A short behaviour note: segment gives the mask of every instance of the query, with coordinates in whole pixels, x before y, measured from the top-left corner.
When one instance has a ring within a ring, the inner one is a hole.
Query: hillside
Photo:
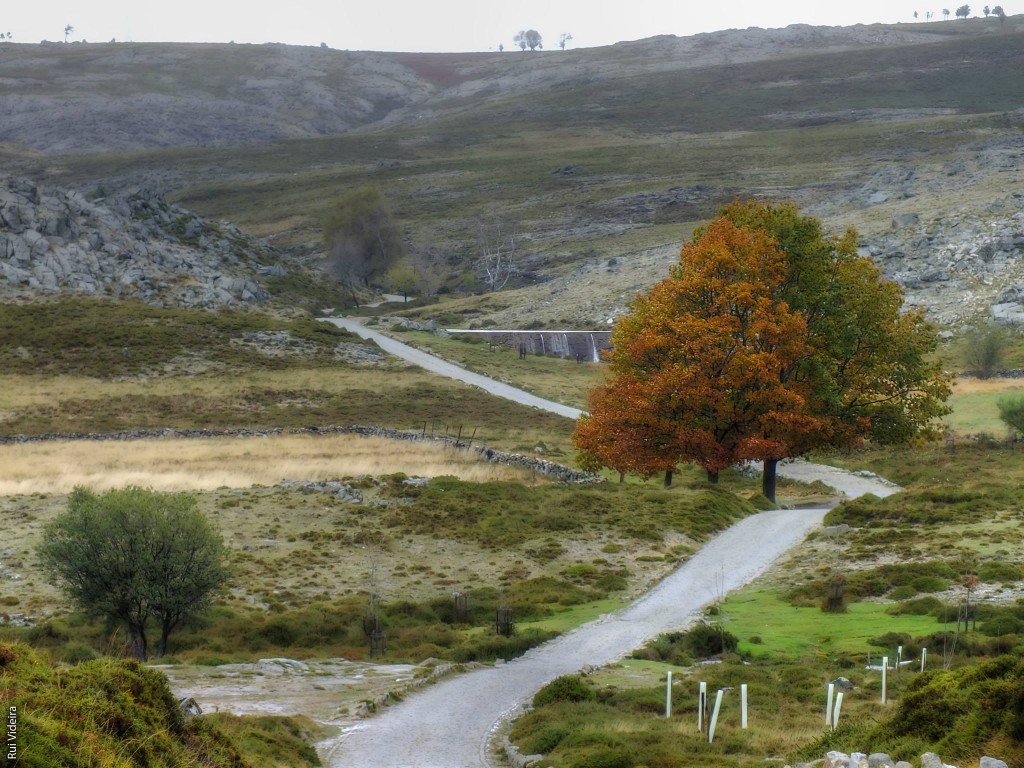
[[[446,292],[471,297],[449,307],[451,318],[489,317],[499,325],[529,322],[592,327],[613,317],[674,258],[680,241],[723,202],[739,195],[792,199],[834,231],[856,225],[866,248],[909,295],[942,323],[958,324],[994,314],[1009,323],[1022,312],[1016,262],[1024,237],[1019,219],[1024,91],[1024,16],[909,25],[732,30],[689,37],[665,36],[600,48],[532,53],[450,54],[369,53],[270,45],[90,44],[0,45],[0,99],[14,107],[0,114],[0,155],[6,167],[28,177],[79,190],[153,188],[211,221],[228,221],[282,249],[316,254],[323,217],[340,194],[370,183],[383,189],[404,229],[410,252],[428,254]],[[481,300],[478,230],[499,222],[521,235],[513,290]]]

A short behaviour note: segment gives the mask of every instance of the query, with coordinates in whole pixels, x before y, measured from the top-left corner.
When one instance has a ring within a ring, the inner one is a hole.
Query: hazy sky
[[[149,3],[138,0],[23,0],[6,4],[0,19],[0,31],[13,33],[15,42],[36,43],[43,39],[62,40],[66,23],[75,26],[70,39],[104,42],[114,38],[120,41],[273,42],[314,45],[325,42],[332,48],[357,50],[460,51],[510,49],[516,31],[533,27],[543,35],[546,49],[556,49],[560,33],[572,33],[571,47],[587,47],[665,34],[686,35],[728,28],[779,27],[794,23],[833,25],[911,22],[916,9],[922,22],[928,9],[941,19],[942,4],[914,4],[913,0],[863,0],[838,4],[819,0],[733,0],[727,3],[654,0],[287,0],[271,3],[249,3],[200,0]]]

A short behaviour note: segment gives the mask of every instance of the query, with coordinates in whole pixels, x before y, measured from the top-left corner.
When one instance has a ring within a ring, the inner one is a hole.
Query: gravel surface
[[[662,632],[682,628],[696,619],[703,607],[753,580],[821,523],[827,508],[767,511],[741,521],[707,543],[689,561],[632,605],[575,629],[513,661],[465,674],[417,693],[374,718],[346,729],[336,740],[320,745],[327,766],[338,768],[487,768],[495,764],[489,757],[491,737],[504,721],[516,715],[538,689],[556,676],[615,661]],[[374,340],[385,350],[432,371],[478,386],[496,395],[574,418],[581,412],[467,371],[368,329],[355,319],[330,319],[334,324]],[[802,462],[781,464],[778,474],[806,481],[821,480],[850,498],[871,492],[882,497],[895,491],[895,487],[879,478]]]

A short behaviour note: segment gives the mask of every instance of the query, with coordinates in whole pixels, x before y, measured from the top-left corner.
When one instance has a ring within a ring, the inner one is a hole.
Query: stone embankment
[[[265,301],[268,295],[259,277],[286,275],[278,255],[263,241],[244,235],[231,224],[216,225],[182,207],[168,203],[159,193],[143,190],[89,200],[79,192],[56,188],[46,188],[26,179],[0,176],[0,299],[34,298],[42,294],[73,293],[88,295],[135,298],[154,304],[193,307],[212,307]]]
[[[579,484],[601,483],[602,477],[539,458],[498,450],[481,445],[473,445],[471,441],[448,435],[435,435],[420,432],[361,425],[331,426],[322,427],[249,429],[241,428],[217,430],[213,429],[157,430],[127,430],[103,433],[60,432],[35,435],[0,435],[0,445],[54,441],[119,441],[153,439],[184,439],[230,437],[263,437],[275,435],[328,434],[349,434],[398,440],[436,442],[459,449],[476,451],[484,461],[525,468],[560,482]],[[325,485],[324,490],[332,490]]]
[[[912,764],[904,761],[894,761],[888,754],[880,753],[865,754],[856,752],[849,755],[837,751],[829,752],[824,759],[811,763],[803,763],[797,764],[792,768],[912,768]],[[922,754],[919,763],[920,768],[956,768],[947,764],[935,753],[929,752]],[[979,768],[1008,768],[1006,762],[987,756],[980,759]]]

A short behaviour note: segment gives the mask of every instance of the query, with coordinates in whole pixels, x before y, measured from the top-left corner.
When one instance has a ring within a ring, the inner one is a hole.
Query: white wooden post
[[[700,733],[704,733],[705,710],[706,706],[707,688],[706,682],[699,682],[699,688],[698,711],[698,730]]]
[[[926,665],[927,652],[927,648],[922,648],[921,661],[921,666],[920,670],[922,673],[925,671]]]
[[[881,699],[882,704],[886,704],[887,682],[887,673],[888,657],[882,657],[882,676]]]
[[[748,688],[747,684],[741,684],[741,729],[747,729],[748,723],[747,712],[748,714],[747,703]]]
[[[708,737],[708,744],[712,743],[722,700],[723,694],[724,693],[723,689],[719,689],[717,692],[715,704],[709,728]]]
[[[665,718],[671,718],[671,698],[672,676],[672,672],[670,669],[667,673],[666,698],[665,709]]]
[[[833,717],[833,703],[834,689],[835,687],[833,683],[829,683],[827,690],[827,699],[825,719],[826,728],[831,725]]]
[[[836,697],[835,706],[833,712],[832,729],[834,730],[838,727],[841,705],[843,700],[844,692],[839,691]]]
[[[902,658],[903,646],[899,645],[897,649],[896,664],[896,670],[899,671],[900,665]]]

